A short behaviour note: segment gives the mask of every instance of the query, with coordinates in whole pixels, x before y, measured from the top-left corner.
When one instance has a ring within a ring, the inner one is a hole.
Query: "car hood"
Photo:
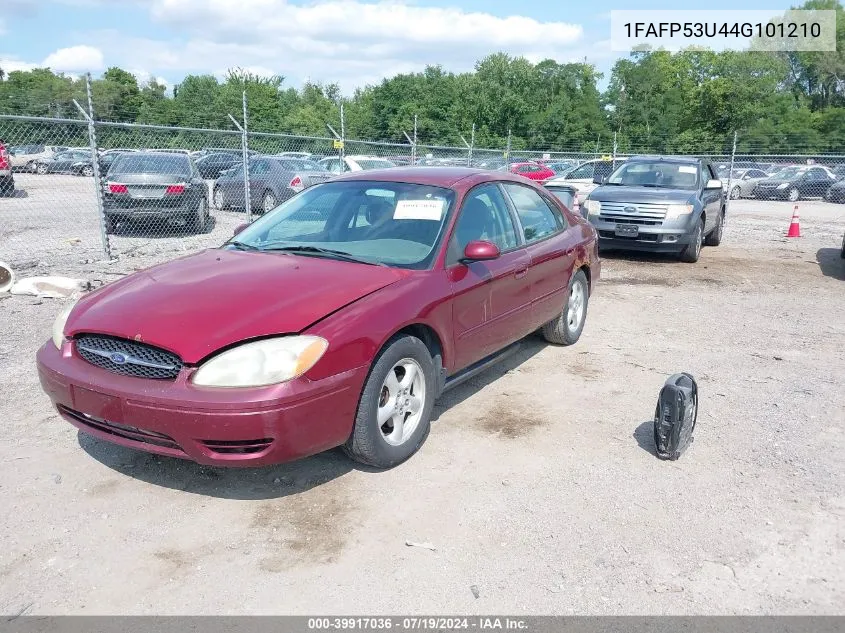
[[[595,189],[590,195],[591,199],[600,201],[613,202],[684,204],[688,202],[697,192],[685,189],[671,189],[651,187],[605,185]]]
[[[209,250],[139,272],[105,286],[82,298],[70,314],[65,330],[69,337],[86,331],[142,341],[177,353],[188,364],[197,363],[211,353],[224,347],[256,337],[299,332],[333,312],[412,273],[406,270],[303,256],[223,250]]]

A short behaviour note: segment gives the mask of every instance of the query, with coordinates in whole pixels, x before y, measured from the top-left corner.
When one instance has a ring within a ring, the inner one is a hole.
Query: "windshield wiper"
[[[234,246],[239,250],[248,251],[256,251],[261,250],[257,247],[237,240],[233,240],[226,243],[225,245]]]
[[[284,252],[296,254],[320,256],[371,265],[386,266],[386,264],[370,260],[359,258],[347,252],[319,247],[298,245],[299,246],[273,246],[271,242],[271,245],[256,249],[261,251],[280,252]]]

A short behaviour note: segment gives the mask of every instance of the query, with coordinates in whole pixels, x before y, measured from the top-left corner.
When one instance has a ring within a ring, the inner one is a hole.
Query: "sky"
[[[73,75],[89,72],[96,76],[112,65],[131,71],[143,82],[153,77],[171,87],[188,74],[212,74],[222,77],[229,68],[240,67],[262,75],[282,75],[286,85],[298,87],[306,81],[339,84],[344,93],[399,73],[421,71],[427,64],[438,64],[453,72],[471,70],[476,60],[499,50],[535,61],[550,58],[560,62],[589,61],[608,77],[614,61],[625,54],[610,51],[610,11],[624,9],[677,9],[677,1],[651,0],[534,1],[498,0],[187,0],[0,0],[0,67],[7,71],[44,66]],[[708,0],[708,9],[787,9],[784,0],[743,0],[739,7],[735,0]]]

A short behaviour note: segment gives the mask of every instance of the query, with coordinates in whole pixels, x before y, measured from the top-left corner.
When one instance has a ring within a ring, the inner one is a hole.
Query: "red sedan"
[[[553,170],[546,166],[535,162],[523,162],[519,163],[514,163],[510,165],[510,172],[541,183],[558,176]]]
[[[577,342],[584,326],[590,293],[600,274],[595,230],[536,184],[506,173],[459,168],[411,168],[353,173],[307,189],[243,229],[222,246],[138,272],[88,294],[56,318],[52,338],[37,353],[41,384],[63,417],[86,433],[125,446],[213,465],[250,466],[288,461],[342,445],[353,459],[380,467],[392,467],[417,451],[427,436],[433,403],[441,393],[502,358],[522,338],[540,328],[549,342],[566,345]]]

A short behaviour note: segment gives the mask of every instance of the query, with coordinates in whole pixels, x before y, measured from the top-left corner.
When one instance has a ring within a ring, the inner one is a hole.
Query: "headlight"
[[[777,189],[783,189],[789,186],[789,183],[783,183],[779,185],[778,185]]]
[[[313,336],[286,336],[243,344],[220,354],[200,366],[192,380],[194,384],[202,386],[225,387],[255,387],[284,382],[300,376],[313,367],[326,351],[329,342],[319,337]]]
[[[600,214],[601,209],[601,205],[600,201],[586,199],[583,204],[583,205],[586,210],[588,215],[592,216],[596,216]]]
[[[676,219],[682,216],[691,214],[693,210],[693,205],[689,204],[681,205],[674,204],[668,206],[666,215],[666,219],[669,220]]]
[[[64,341],[64,328],[68,318],[76,302],[74,302],[62,310],[55,320],[52,329],[52,340],[57,348],[60,349]]]

